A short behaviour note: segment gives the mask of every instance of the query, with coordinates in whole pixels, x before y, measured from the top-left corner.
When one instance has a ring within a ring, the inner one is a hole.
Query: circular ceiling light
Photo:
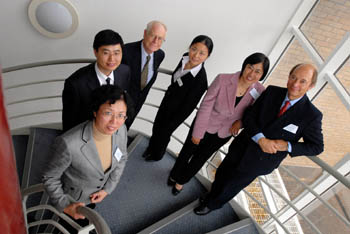
[[[42,34],[48,37],[53,38],[62,38],[67,37],[73,34],[76,30],[78,26],[78,15],[76,10],[71,3],[66,0],[32,0],[28,8],[28,13],[30,21],[35,28]]]

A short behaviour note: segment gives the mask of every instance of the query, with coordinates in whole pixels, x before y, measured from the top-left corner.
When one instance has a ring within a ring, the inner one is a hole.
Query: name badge
[[[254,88],[252,88],[250,92],[250,95],[256,100],[260,95],[260,93]]]
[[[285,127],[283,129],[294,134],[297,132],[298,128],[299,127],[293,124],[290,124]]]
[[[119,162],[123,154],[120,150],[118,147],[114,154],[114,156],[117,160]]]
[[[179,79],[178,77],[177,82],[180,87],[183,85],[183,83],[180,77]]]

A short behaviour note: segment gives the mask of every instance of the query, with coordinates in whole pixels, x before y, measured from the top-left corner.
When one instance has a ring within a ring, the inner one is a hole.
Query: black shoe
[[[183,188],[179,190],[177,189],[175,185],[174,185],[172,189],[172,193],[175,197],[176,196],[183,190]]]
[[[200,196],[199,200],[200,204],[201,204],[205,203],[207,195],[206,194],[201,196]]]
[[[176,180],[175,182],[169,175],[167,182],[167,185],[170,186],[174,186],[176,184]]]
[[[209,214],[212,210],[205,205],[206,204],[202,204],[200,205],[194,209],[194,213],[198,215],[205,215]]]
[[[154,161],[159,161],[160,159],[155,158],[151,155],[149,155],[145,157],[145,161],[149,161],[147,162]]]

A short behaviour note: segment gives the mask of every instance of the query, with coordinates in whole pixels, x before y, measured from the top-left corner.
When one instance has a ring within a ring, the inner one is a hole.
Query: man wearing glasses
[[[147,24],[147,28],[144,31],[143,40],[126,44],[124,50],[124,54],[122,59],[122,63],[128,65],[131,70],[130,94],[133,100],[135,109],[135,114],[128,117],[127,126],[130,127],[145,101],[151,87],[155,81],[158,73],[158,69],[165,56],[164,51],[160,49],[165,39],[167,30],[166,25],[159,21],[152,21]]]

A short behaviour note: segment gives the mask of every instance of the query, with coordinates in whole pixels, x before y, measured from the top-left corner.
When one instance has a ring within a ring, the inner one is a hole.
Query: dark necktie
[[[146,62],[141,73],[141,90],[145,88],[147,84],[148,74],[148,67],[151,56],[149,54],[146,58]]]
[[[110,85],[111,79],[112,78],[107,77],[106,81],[107,85]]]
[[[286,101],[284,105],[280,110],[278,114],[278,117],[282,116],[286,111],[289,105],[290,105],[290,101]]]

